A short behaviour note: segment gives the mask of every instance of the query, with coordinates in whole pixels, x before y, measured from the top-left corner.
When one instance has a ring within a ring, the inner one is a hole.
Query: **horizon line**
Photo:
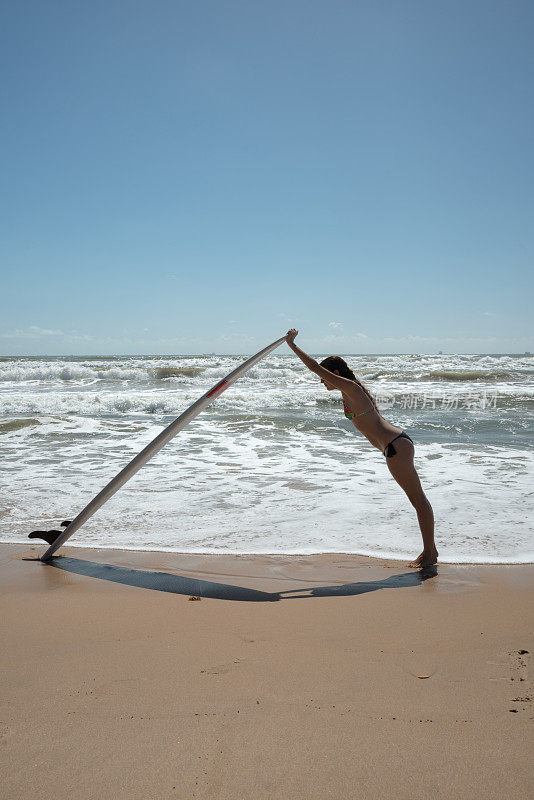
[[[0,353],[0,359],[25,358],[116,358],[139,357],[164,357],[227,356],[246,356],[250,353],[243,351],[228,353],[217,352],[189,353],[109,353],[31,354],[15,354],[9,355]],[[405,355],[409,356],[418,355],[459,355],[530,356],[534,354],[530,351],[526,350],[522,352],[447,352],[443,351],[433,352],[416,352],[412,351],[400,352],[354,352],[336,353],[341,356],[386,356]],[[331,355],[330,351],[322,353],[316,352],[311,354],[317,356]],[[295,358],[289,354],[277,354]]]

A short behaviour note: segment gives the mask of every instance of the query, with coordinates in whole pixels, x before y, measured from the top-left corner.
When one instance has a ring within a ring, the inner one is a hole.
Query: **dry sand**
[[[475,798],[526,798],[533,795],[530,731],[533,716],[532,685],[529,669],[534,648],[531,633],[534,566],[440,566],[437,575],[424,580],[403,564],[346,555],[303,557],[263,556],[203,556],[68,548],[48,566],[35,560],[45,546],[0,545],[0,572],[2,591],[2,798],[53,798],[178,798],[280,800]]]

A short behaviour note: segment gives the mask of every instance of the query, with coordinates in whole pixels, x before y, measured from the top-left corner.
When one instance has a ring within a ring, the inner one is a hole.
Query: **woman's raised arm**
[[[298,333],[297,329],[289,329],[286,340],[288,345],[308,368],[322,379],[328,381],[328,383],[346,394],[353,394],[359,398],[358,390],[360,387],[351,380],[340,376],[324,368],[314,359],[307,354],[297,346],[295,345],[294,340]]]

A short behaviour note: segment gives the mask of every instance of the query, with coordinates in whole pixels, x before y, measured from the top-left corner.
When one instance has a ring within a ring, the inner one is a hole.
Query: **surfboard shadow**
[[[319,597],[357,595],[385,588],[415,587],[431,577],[437,576],[437,568],[430,568],[416,573],[412,572],[389,576],[386,580],[368,581],[333,586],[302,588],[277,592],[268,592],[244,587],[187,577],[169,573],[134,569],[69,557],[62,556],[44,562],[45,565],[68,572],[145,589],[190,596],[246,602],[275,602],[280,600]]]
[[[134,569],[62,556],[43,563],[46,565],[69,572],[99,579],[142,588],[176,594],[209,598],[253,602],[261,601],[265,602],[280,600],[279,595],[248,588],[192,578],[169,573]]]

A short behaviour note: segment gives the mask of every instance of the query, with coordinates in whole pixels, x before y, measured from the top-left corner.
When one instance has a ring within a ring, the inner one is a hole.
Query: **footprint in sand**
[[[513,707],[509,709],[511,713],[516,713],[529,710],[532,702],[532,692],[529,680],[528,662],[530,654],[528,650],[524,649],[517,649],[519,650],[509,651],[508,655],[511,662],[510,666],[511,670],[510,682],[513,682],[515,691],[518,691],[517,695],[512,699]]]

